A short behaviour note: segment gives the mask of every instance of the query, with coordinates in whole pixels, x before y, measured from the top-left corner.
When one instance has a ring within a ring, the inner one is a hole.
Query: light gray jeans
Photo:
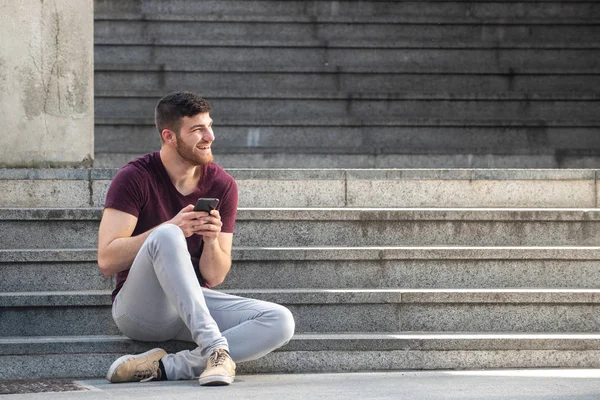
[[[157,341],[178,340],[194,342],[198,347],[191,351],[187,350],[165,356],[162,360],[168,380],[192,379],[200,375],[205,367],[208,356],[217,348],[227,348],[235,362],[257,359],[287,343],[294,333],[295,324],[291,312],[285,307],[272,303],[230,295],[201,287],[194,272],[184,235],[180,228],[171,224],[164,224],[151,233],[141,248],[132,265],[127,279],[113,303],[112,316],[119,330],[129,338],[142,341]]]

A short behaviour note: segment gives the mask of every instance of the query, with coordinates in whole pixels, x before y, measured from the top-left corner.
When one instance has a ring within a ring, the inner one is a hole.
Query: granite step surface
[[[600,289],[238,289],[225,291],[231,294],[278,303],[288,307],[294,316],[298,333],[329,332],[449,331],[516,332],[597,332],[600,328]],[[66,335],[119,334],[110,314],[110,291],[81,291],[77,292],[36,292],[0,293],[0,336],[62,336]]]
[[[377,371],[413,369],[545,368],[599,368],[600,338],[598,334],[556,334],[542,333],[534,334],[442,332],[392,332],[388,333],[372,333],[334,334],[330,333],[296,334],[287,345],[258,360],[238,364],[239,375],[256,373]],[[113,361],[124,354],[136,354],[155,347],[161,347],[170,352],[194,348],[191,344],[182,342],[148,343],[132,341],[122,336],[95,336],[31,337],[18,337],[0,338],[0,380],[21,379],[26,375],[28,379],[51,378],[74,378],[103,377]]]
[[[332,247],[272,248],[234,248],[232,252],[233,266],[225,281],[216,290],[230,289],[361,288],[473,288],[597,288],[600,281],[600,247]],[[97,251],[93,249],[47,249],[0,250],[0,292],[14,292],[98,290],[112,290],[115,278],[102,276],[97,265]]]
[[[360,207],[364,208],[385,207],[567,207],[593,208],[598,206],[598,193],[597,171],[587,169],[573,170],[541,170],[471,169],[467,170],[385,169],[254,169],[228,168],[227,172],[235,178],[238,185],[240,207]],[[102,207],[111,181],[118,169],[0,169],[0,208],[39,208]]]
[[[256,20],[219,21],[181,17],[175,20],[173,14],[164,19],[145,19],[141,15],[136,18],[124,19],[97,19],[94,24],[94,43],[105,45],[145,45],[149,44],[193,46],[301,47],[364,48],[565,48],[600,48],[600,27],[595,25],[538,25],[524,23],[520,25],[472,24],[461,24],[442,25],[438,23],[420,24],[396,24],[355,21],[351,23],[288,21]]]
[[[205,71],[234,72],[290,72],[303,73],[326,72],[365,73],[425,73],[504,74],[516,71],[520,74],[584,74],[597,75],[597,49],[401,49],[360,49],[361,57],[356,57],[356,49],[319,47],[321,48],[223,47],[206,47],[196,46],[201,53]],[[173,64],[173,60],[177,60],[178,68],[198,70],[197,52],[194,47],[165,45],[110,45],[96,44],[94,50],[94,59],[103,64]],[[398,64],[399,58],[405,61]]]
[[[525,123],[540,121],[577,121],[594,126],[600,126],[600,120],[596,106],[599,96],[582,96],[575,100],[569,99],[522,99],[508,100],[494,99],[482,101],[481,99],[420,99],[371,96],[346,96],[336,99],[320,98],[316,99],[236,98],[216,98],[210,99],[213,110],[211,116],[220,123],[239,122],[244,121],[248,125],[255,125],[270,120],[272,124],[281,121],[303,126],[308,120],[315,125],[330,125],[340,121],[363,125],[376,125],[382,121],[389,125],[402,125],[408,120],[427,120],[431,119],[452,120],[457,118],[474,123],[487,123],[491,121],[514,120]],[[146,97],[105,97],[95,96],[95,117],[100,118],[127,118],[131,116],[142,118],[151,118],[160,96]]]
[[[237,215],[234,245],[247,247],[382,246],[593,246],[600,242],[600,213],[599,209],[563,208],[507,208],[503,209],[483,208],[371,208],[240,208]],[[97,208],[50,209],[5,209],[0,209],[0,230],[6,234],[0,244],[0,249],[94,248],[97,244],[97,233],[101,210]]]
[[[94,80],[97,94],[127,91],[135,92],[152,90],[161,92],[161,96],[183,87],[201,94],[208,99],[215,97],[276,97],[286,94],[309,96],[340,94],[352,95],[379,94],[403,94],[414,98],[418,96],[457,96],[461,98],[487,95],[522,96],[529,94],[535,97],[552,96],[573,96],[577,94],[593,94],[599,84],[600,75],[577,75],[545,74],[535,75],[510,73],[465,75],[448,73],[430,74],[415,72],[405,75],[390,73],[372,74],[367,73],[331,72],[325,66],[322,72],[300,73],[271,71],[267,72],[223,72],[206,70],[206,66],[183,68],[179,65],[149,64],[108,64],[97,62],[94,66]]]
[[[175,21],[192,19],[204,21],[247,21],[308,22],[357,23],[365,22],[380,23],[394,23],[487,24],[550,24],[598,23],[600,8],[595,2],[568,1],[563,2],[547,1],[475,2],[477,3],[426,1],[422,2],[372,1],[254,1],[250,3],[242,1],[225,1],[209,0],[198,3],[179,0],[147,0],[143,2],[125,2],[117,0],[96,0],[94,4],[94,20],[127,19],[141,18],[150,19],[170,19]]]
[[[368,169],[376,168],[385,169],[393,168],[398,169],[414,168],[441,169],[454,168],[461,169],[484,168],[495,168],[520,169],[524,168],[539,169],[554,168],[558,169],[571,168],[582,168],[595,169],[600,168],[598,151],[592,148],[567,150],[554,149],[547,152],[528,154],[509,154],[490,152],[468,152],[455,151],[431,154],[424,148],[409,154],[325,154],[320,150],[313,152],[298,153],[297,151],[289,152],[282,150],[268,152],[261,149],[250,149],[240,152],[221,152],[215,155],[215,161],[224,167],[229,168],[296,169],[309,165],[313,168],[345,168]],[[95,154],[94,166],[101,168],[120,168],[135,158],[153,150],[157,147],[150,147],[143,151],[126,153],[113,151]],[[581,128],[572,128],[576,131]]]

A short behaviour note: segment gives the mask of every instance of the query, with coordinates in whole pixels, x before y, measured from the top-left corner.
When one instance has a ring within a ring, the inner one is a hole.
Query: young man
[[[256,359],[287,343],[294,333],[294,320],[288,309],[276,304],[229,295],[208,289],[223,282],[231,266],[231,250],[238,199],[237,187],[233,178],[213,162],[211,145],[215,138],[212,130],[211,107],[206,100],[191,92],[174,92],[162,98],[156,106],[155,121],[162,143],[160,151],[148,154],[129,163],[117,173],[109,189],[99,230],[98,247],[98,263],[103,275],[116,275],[116,288],[113,293],[112,315],[118,328],[131,339],[143,341],[185,340],[195,342],[198,348],[169,355],[163,349],[154,349],[139,355],[126,355],[116,360],[108,370],[107,379],[112,382],[191,379],[199,376],[200,385],[226,385],[234,382],[236,362]],[[218,208],[209,213],[192,211],[198,198],[219,198]]]

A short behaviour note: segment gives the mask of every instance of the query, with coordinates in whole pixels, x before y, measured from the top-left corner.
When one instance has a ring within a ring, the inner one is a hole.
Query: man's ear
[[[175,133],[172,131],[168,129],[163,129],[161,133],[161,135],[165,143],[174,143],[175,141]]]

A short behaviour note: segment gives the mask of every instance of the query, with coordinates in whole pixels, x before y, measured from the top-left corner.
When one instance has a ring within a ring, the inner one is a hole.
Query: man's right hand
[[[166,222],[177,226],[183,231],[185,238],[189,237],[195,233],[198,229],[198,223],[197,218],[201,216],[206,215],[206,212],[193,211],[195,205],[191,204],[182,209],[177,215],[170,220]]]

